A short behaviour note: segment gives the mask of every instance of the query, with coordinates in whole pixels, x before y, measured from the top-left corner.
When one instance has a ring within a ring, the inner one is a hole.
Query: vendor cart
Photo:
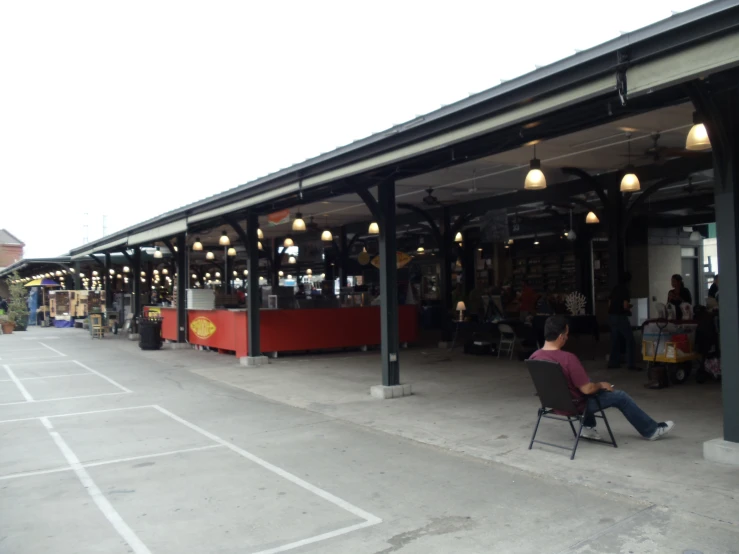
[[[646,385],[650,388],[663,388],[673,384],[682,384],[687,380],[693,369],[694,364],[700,361],[701,357],[694,349],[697,322],[661,319],[646,320],[643,325],[642,358],[647,364],[649,383]]]

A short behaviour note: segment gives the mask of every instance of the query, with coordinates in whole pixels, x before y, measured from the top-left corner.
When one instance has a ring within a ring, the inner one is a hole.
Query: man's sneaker
[[[587,426],[582,429],[581,437],[584,438],[594,440],[602,440],[596,428],[594,427],[587,427]]]
[[[653,441],[658,439],[662,437],[671,431],[674,426],[674,421],[667,421],[658,424],[658,428],[647,440]]]

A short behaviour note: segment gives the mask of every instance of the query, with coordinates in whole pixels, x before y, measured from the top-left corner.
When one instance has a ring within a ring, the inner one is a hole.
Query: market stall
[[[261,351],[265,353],[351,348],[380,344],[380,307],[365,307],[314,309],[261,310],[260,325]],[[247,310],[188,310],[188,343],[209,347],[223,351],[234,351],[237,357],[247,357]],[[400,343],[417,341],[418,331],[416,305],[399,306]],[[177,314],[175,308],[160,308],[162,323],[162,335],[164,339],[177,341]]]

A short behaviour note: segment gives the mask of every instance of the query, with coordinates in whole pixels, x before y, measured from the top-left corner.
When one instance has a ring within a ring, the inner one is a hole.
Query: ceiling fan
[[[473,170],[473,181],[472,186],[466,189],[455,189],[452,193],[453,196],[471,196],[484,194],[488,194],[488,191],[476,188],[476,170]]]
[[[653,133],[651,136],[653,143],[651,147],[646,149],[641,156],[637,158],[649,159],[656,164],[664,163],[668,158],[683,157],[694,157],[703,153],[699,152],[696,152],[688,150],[684,148],[673,148],[660,146],[659,141],[661,137],[661,133]]]
[[[429,188],[425,190],[429,193],[422,199],[423,203],[429,206],[436,206],[440,204],[438,198],[433,195],[433,188]]]

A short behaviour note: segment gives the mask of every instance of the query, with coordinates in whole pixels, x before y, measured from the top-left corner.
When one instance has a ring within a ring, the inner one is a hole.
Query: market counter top
[[[380,344],[380,307],[356,307],[348,308],[281,310],[260,309],[260,336],[262,353],[348,348]],[[188,343],[235,352],[237,357],[247,357],[247,310],[188,310]],[[399,309],[399,331],[401,343],[416,341],[418,336],[417,305],[401,305]],[[176,308],[160,308],[162,319],[162,335],[164,339],[177,341]]]

